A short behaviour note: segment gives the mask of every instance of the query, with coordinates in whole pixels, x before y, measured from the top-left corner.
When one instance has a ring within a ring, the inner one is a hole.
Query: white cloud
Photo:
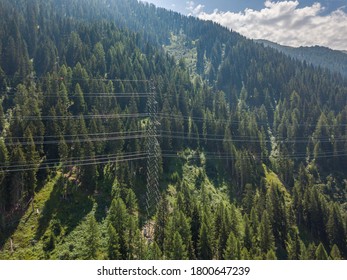
[[[341,8],[328,14],[323,14],[324,9],[319,2],[299,9],[299,1],[287,1],[275,2],[267,0],[264,4],[265,7],[259,11],[250,9],[247,9],[242,12],[237,13],[231,12],[221,12],[216,10],[212,13],[208,14],[198,9],[195,15],[202,19],[215,21],[242,34],[247,37],[255,39],[265,39],[289,46],[308,46],[319,45],[329,47],[333,49],[347,50],[347,15]],[[189,6],[193,12],[198,6],[195,6],[193,1],[189,1]]]
[[[186,4],[187,4],[186,9],[189,12],[188,15],[197,16],[201,14],[203,14],[203,10],[205,7],[204,5],[200,4],[195,5],[194,1],[187,1]]]

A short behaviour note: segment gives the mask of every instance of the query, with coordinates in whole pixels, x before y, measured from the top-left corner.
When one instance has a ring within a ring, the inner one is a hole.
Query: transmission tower
[[[147,129],[147,178],[146,201],[146,206],[147,210],[148,218],[150,218],[154,212],[158,204],[160,199],[159,182],[159,162],[160,152],[159,145],[157,137],[157,128],[159,124],[157,117],[158,104],[155,97],[155,87],[152,81],[151,83],[150,93],[147,102],[147,112],[149,116],[148,120]]]

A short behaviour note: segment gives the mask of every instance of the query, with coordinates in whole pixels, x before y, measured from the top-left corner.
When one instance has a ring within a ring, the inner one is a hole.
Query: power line
[[[172,119],[192,121],[191,120],[198,122],[205,122],[207,125],[209,122],[208,118],[194,117],[188,115],[174,116],[176,115],[160,113],[158,115],[163,118],[168,119]],[[220,123],[232,125],[233,124],[239,124],[243,122],[242,120],[232,120],[234,121],[229,120],[213,119],[213,123],[216,124],[220,124]],[[320,125],[323,127],[343,127],[347,126],[347,124],[345,123],[340,123],[342,124]],[[318,125],[316,124],[298,123],[297,126],[300,126],[315,127]],[[259,125],[269,125],[269,123],[267,122],[258,122],[257,120],[256,124]]]
[[[112,78],[114,79],[101,77],[99,78],[89,78],[91,77],[85,78],[67,78],[63,76],[58,76],[58,81],[102,81],[106,82],[110,81],[119,82],[132,82],[145,83],[149,83],[150,81],[151,80],[143,79],[130,79]],[[28,76],[12,75],[4,74],[1,76],[9,78],[25,78],[37,80],[41,80],[50,79],[54,81],[55,79],[51,77],[45,76],[43,76],[43,75],[39,77],[35,76],[34,77],[27,75]]]
[[[207,137],[198,133],[198,138],[195,132],[190,135],[185,132],[180,133],[180,132],[174,132],[173,135],[168,131],[161,131],[162,133],[159,137],[166,138],[189,140],[211,141],[222,142],[226,142],[257,143],[272,143],[272,141],[264,139],[264,140],[258,139],[260,138],[240,137],[241,138],[231,136],[231,139],[227,139],[220,137],[221,135],[213,137]],[[297,144],[307,143],[311,140],[315,140],[321,143],[343,143],[347,141],[347,139],[342,137],[340,138],[336,138],[332,140],[330,138],[320,139],[313,138],[307,137],[309,138],[301,138],[304,140],[288,140],[288,138],[284,139],[276,139],[276,142],[279,142],[287,144],[293,143],[291,144],[299,143]],[[174,134],[176,133],[179,135]]]
[[[147,97],[152,93],[148,93],[124,92],[118,92],[120,93],[114,92],[105,92],[83,93],[82,91],[82,96],[83,98],[88,97],[99,97],[103,98],[104,97],[111,98],[116,97],[114,98],[123,97],[128,97],[126,98],[135,97]],[[39,95],[43,97],[62,97],[59,92],[55,93],[49,93],[35,92],[36,96],[32,95],[29,96],[32,97],[39,97]],[[75,93],[66,93],[66,97],[69,98],[79,98],[79,96]],[[7,93],[5,92],[0,92],[3,93]],[[12,94],[7,94],[10,95],[14,95]]]
[[[221,142],[240,143],[270,143],[274,142],[271,140],[255,138],[244,136],[245,137],[232,136],[231,139],[227,139],[222,135],[215,135],[212,137],[194,133],[189,134],[185,132],[161,131],[154,135],[146,135],[144,130],[139,130],[137,131],[115,132],[106,133],[84,134],[54,136],[50,135],[46,136],[37,136],[33,137],[34,141],[20,141],[5,143],[6,146],[15,146],[20,144],[24,146],[29,145],[60,144],[63,139],[65,143],[86,142],[111,141],[121,140],[140,139],[147,137],[156,137],[187,140],[193,140]],[[302,138],[290,140],[288,138],[282,139],[278,139],[274,140],[283,144],[297,144],[308,143],[311,141],[318,141],[321,143],[343,143],[347,141],[345,137],[330,139],[332,138],[320,138],[308,137],[306,138]],[[28,139],[28,137],[9,137],[4,140],[11,140]],[[35,141],[34,139],[40,139],[43,138],[55,138],[58,140],[49,140]],[[66,139],[66,137],[76,138],[74,139]],[[91,136],[98,136],[96,137],[89,137]],[[62,139],[58,138],[62,136]],[[83,137],[82,139],[78,137]],[[97,137],[102,136],[104,137]]]
[[[89,160],[102,159],[111,159],[115,157],[131,156],[141,154],[145,152],[139,151],[135,152],[118,153],[114,154],[103,154],[94,156],[86,157],[81,156],[75,157],[68,157],[65,159],[60,158],[50,159],[43,158],[38,162],[31,161],[31,162],[26,161],[25,164],[22,162],[12,162],[9,164],[0,164],[0,168],[19,167],[26,167],[31,166],[36,167],[39,163],[40,165],[45,164],[49,164],[54,165],[61,164],[65,161],[74,162],[76,162],[80,160],[86,160],[91,159]]]
[[[33,116],[25,115],[23,116],[17,115],[13,117],[25,120],[32,120],[36,121],[45,120],[62,120],[81,119],[79,118],[88,119],[98,118],[102,119],[123,118],[135,118],[148,117],[148,113],[136,113],[130,114],[125,113],[123,114],[107,114],[87,115],[64,115],[48,116],[50,115],[44,116]]]
[[[79,134],[62,134],[58,136],[59,135],[47,135],[37,136],[33,136],[33,139],[50,138],[56,138],[60,140],[60,136],[61,137],[65,140],[66,137],[81,137],[100,136],[113,135],[124,134],[139,133],[143,133],[147,131],[143,130],[135,130],[137,131],[127,130],[129,131],[124,131],[110,132],[106,133],[106,132],[93,133]],[[6,137],[5,140],[11,140],[24,139],[28,139],[28,137],[27,137],[21,136],[23,137]]]
[[[138,139],[142,139],[148,137],[144,134],[140,134],[136,135],[122,136],[108,137],[90,138],[82,139],[78,139],[64,140],[65,143],[77,143],[75,142],[84,143],[88,142],[109,141],[123,140]],[[15,146],[20,145],[24,146],[31,145],[40,145],[59,144],[63,142],[60,140],[49,140],[47,141],[31,141],[23,142],[5,143],[6,146]]]
[[[1,172],[22,172],[36,170],[40,170],[48,168],[55,168],[57,169],[65,167],[66,168],[78,166],[83,166],[96,165],[110,163],[122,162],[139,160],[143,160],[147,158],[147,153],[143,152],[144,153],[140,153],[129,155],[113,157],[109,158],[110,157],[98,158],[91,158],[78,160],[73,162],[69,161],[61,163],[61,161],[57,162],[51,162],[51,163],[39,166],[39,164],[35,167],[31,167],[23,168],[24,165],[12,165],[6,166],[7,168],[0,171]],[[59,164],[62,166],[57,166]]]
[[[207,154],[203,156],[207,159],[218,159],[222,160],[235,159],[233,160],[242,159],[247,159],[264,158],[264,156],[258,154],[253,154],[253,153],[247,156],[241,155],[243,156],[234,156],[225,154],[211,153],[207,153]],[[326,154],[322,153],[317,155],[312,159],[332,158],[337,157],[342,157],[347,156],[347,153],[340,153],[334,154],[328,153]],[[282,155],[281,154],[280,159],[304,159],[308,158],[308,155],[304,154],[297,154],[295,155]],[[183,158],[183,156],[181,156],[176,153],[163,153],[162,156],[164,158]],[[189,156],[189,159],[199,159],[202,157],[198,156]],[[270,156],[265,157],[270,159]]]

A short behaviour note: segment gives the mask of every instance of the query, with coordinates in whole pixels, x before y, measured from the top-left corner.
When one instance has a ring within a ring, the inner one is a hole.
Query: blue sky
[[[238,12],[243,11],[247,8],[258,10],[264,7],[264,1],[260,0],[214,0],[210,1],[206,0],[195,0],[195,5],[204,5],[204,11],[209,13],[214,11],[216,8],[220,11],[229,11]],[[153,3],[156,5],[177,11],[188,15],[190,11],[186,8],[190,5],[187,4],[188,0],[145,0],[145,1]],[[315,3],[319,2],[325,7],[327,12],[335,10],[343,6],[347,5],[347,0],[300,0],[299,3],[299,7],[310,6]]]
[[[239,0],[214,0],[210,1],[204,0],[144,0],[144,1],[153,3],[158,6],[177,11],[184,14],[198,17],[205,20],[211,20],[217,22],[250,38],[257,39],[267,39],[282,44],[292,46],[308,46],[319,45],[341,50],[347,50],[347,0]]]

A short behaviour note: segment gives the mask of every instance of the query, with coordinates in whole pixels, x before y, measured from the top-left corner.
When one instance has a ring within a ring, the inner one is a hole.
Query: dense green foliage
[[[293,47],[283,46],[269,41],[263,40],[258,40],[256,41],[265,45],[273,48],[303,62],[311,64],[318,67],[322,67],[327,68],[332,71],[341,74],[347,78],[347,51],[342,51],[334,50],[324,47],[319,46],[305,47]]]
[[[249,40],[216,24],[187,17],[132,0],[13,1],[0,0],[0,95],[0,258],[111,259],[347,259],[346,233],[347,155],[347,82],[341,76],[309,66]],[[149,121],[146,114],[146,93],[151,91],[149,80],[153,81],[157,93],[161,166],[160,175],[161,200],[153,217],[146,217],[145,204],[146,178],[146,128]],[[183,48],[193,55],[188,65],[178,44],[172,45],[173,37],[185,39]],[[173,57],[163,49],[168,49],[181,57]]]

